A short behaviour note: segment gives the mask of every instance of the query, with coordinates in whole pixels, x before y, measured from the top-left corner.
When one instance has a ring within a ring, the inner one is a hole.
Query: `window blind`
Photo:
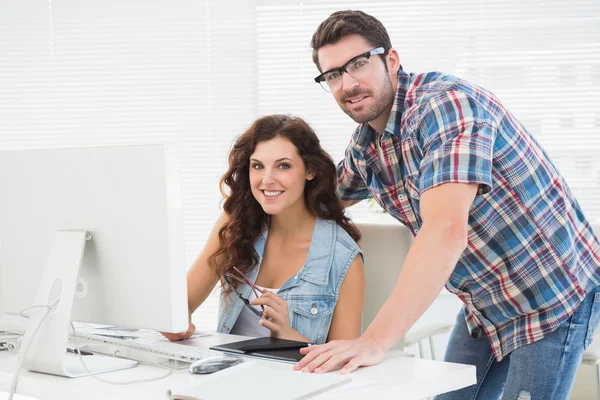
[[[319,74],[311,59],[310,40],[317,26],[334,11],[346,9],[360,9],[380,19],[390,34],[393,46],[398,50],[404,70],[410,72],[442,71],[454,74],[491,90],[542,144],[567,180],[590,220],[600,219],[600,157],[595,156],[600,149],[600,29],[600,2],[593,0],[577,0],[568,4],[555,0],[541,2],[465,0],[363,2],[334,0],[324,2],[313,0],[262,0],[257,7],[258,77],[259,112],[266,113],[277,111],[297,114],[305,117],[319,133],[324,146],[339,161],[356,125],[341,111],[330,94],[325,92],[311,79]],[[372,218],[364,203],[349,209],[350,216],[358,220]]]
[[[217,1],[174,0],[167,3],[159,1],[113,0],[0,0],[0,150],[162,142],[179,143],[182,173],[186,262],[189,266],[199,253],[220,210],[219,178],[226,169],[226,157],[233,138],[252,122],[256,115],[255,88],[255,20],[253,3],[238,1],[235,6]],[[197,312],[194,319],[200,329],[214,330],[216,325],[217,295],[212,295]]]
[[[600,139],[597,134],[600,126],[600,1],[574,0],[568,4],[554,0],[539,2],[466,0],[398,1],[385,2],[269,0],[240,1],[176,0],[170,2],[129,0],[0,0],[0,149],[45,148],[172,141],[180,144],[184,206],[186,259],[188,266],[197,257],[219,212],[221,198],[217,183],[226,168],[226,157],[233,140],[261,114],[288,113],[303,117],[314,127],[335,161],[340,160],[356,124],[341,111],[333,99],[311,79],[318,74],[311,57],[310,39],[319,22],[338,9],[361,9],[379,18],[387,28],[406,72],[444,71],[489,88],[540,141],[565,176],[591,221],[600,219]],[[198,328],[209,331],[216,327],[218,288],[193,316]],[[358,221],[384,219],[368,211],[366,203],[349,208],[349,214]]]

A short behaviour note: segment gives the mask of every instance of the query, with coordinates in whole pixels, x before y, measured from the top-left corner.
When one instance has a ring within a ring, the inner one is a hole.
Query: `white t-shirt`
[[[230,333],[233,334],[252,337],[261,337],[270,336],[270,330],[259,324],[260,317],[253,313],[248,307],[244,305]],[[267,290],[276,294],[279,289],[266,288],[256,285],[256,286],[262,290]],[[248,299],[251,302],[256,298],[254,290],[251,290]],[[262,310],[260,306],[250,305],[259,311]]]

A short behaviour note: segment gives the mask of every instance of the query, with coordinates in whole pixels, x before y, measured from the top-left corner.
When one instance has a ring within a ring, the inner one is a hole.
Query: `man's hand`
[[[305,348],[300,349],[301,354],[306,355],[299,363],[294,366],[294,370],[302,370],[302,372],[307,372],[324,373],[336,370],[341,368],[341,373],[349,373],[361,366],[369,366],[377,364],[383,360],[385,352],[384,348],[374,341],[363,337],[353,340],[332,341],[326,344],[320,345],[315,345]]]
[[[259,320],[259,323],[271,331],[271,336],[282,338],[290,338],[292,329],[289,323],[288,307],[288,303],[280,297],[273,293],[267,290],[258,298],[254,299],[251,303],[254,305],[260,305],[267,306],[263,314],[263,318]]]
[[[190,337],[194,334],[196,329],[195,325],[191,322],[190,322],[188,330],[185,332],[177,333],[173,333],[161,332],[161,334],[171,341],[176,341],[186,339]]]

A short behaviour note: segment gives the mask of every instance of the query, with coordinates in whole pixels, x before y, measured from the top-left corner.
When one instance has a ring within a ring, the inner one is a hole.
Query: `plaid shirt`
[[[400,71],[395,101],[385,130],[380,139],[386,163],[381,165],[374,142],[378,136],[368,124],[359,125],[352,138],[344,159],[338,166],[338,192],[342,200],[360,200],[372,197],[390,214],[406,226],[416,235],[422,223],[419,206],[420,194],[441,184],[456,182],[479,184],[478,194],[469,210],[468,243],[445,287],[459,296],[465,305],[466,322],[473,337],[483,329],[489,338],[495,358],[499,361],[515,349],[538,340],[554,330],[571,315],[588,292],[600,284],[600,245],[569,187],[540,145],[492,93],[453,76],[439,73],[409,74]],[[393,183],[386,186],[381,179],[382,168],[387,169]]]

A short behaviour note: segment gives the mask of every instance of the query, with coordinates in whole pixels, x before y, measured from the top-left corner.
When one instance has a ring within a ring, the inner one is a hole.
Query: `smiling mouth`
[[[283,191],[270,191],[264,190],[262,191],[265,196],[265,197],[269,198],[273,198],[277,197],[283,193]]]
[[[355,104],[360,102],[366,98],[368,96],[364,96],[359,98],[348,100],[347,101],[348,103]]]

